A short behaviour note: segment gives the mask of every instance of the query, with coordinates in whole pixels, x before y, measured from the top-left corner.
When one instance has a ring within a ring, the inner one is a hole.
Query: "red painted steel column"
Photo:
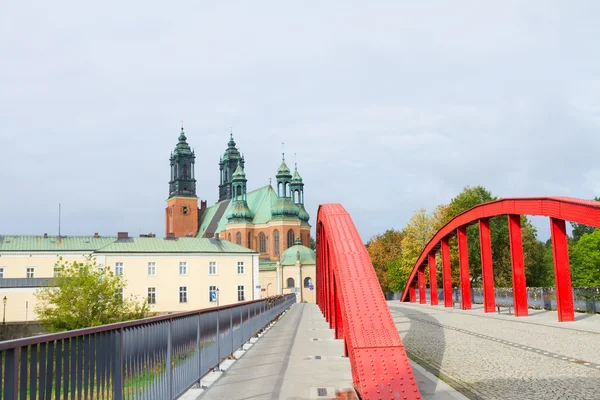
[[[471,299],[470,280],[468,256],[468,247],[466,230],[466,226],[457,227],[459,261],[460,281],[460,286],[462,298],[462,310],[470,310],[472,307]]]
[[[429,275],[430,281],[430,303],[433,307],[433,305],[438,305],[438,296],[437,281],[437,277],[436,262],[435,253],[430,253],[428,256]]]
[[[495,308],[494,278],[492,258],[491,239],[491,235],[489,222],[489,218],[483,218],[479,220],[480,245],[481,253],[482,277],[484,305],[484,312],[494,312]]]
[[[570,263],[568,249],[568,242],[565,221],[560,219],[550,218],[552,245],[554,264],[556,295],[558,318],[559,322],[565,322],[574,321],[574,307],[570,269]]]
[[[421,304],[425,304],[426,302],[425,280],[424,277],[424,269],[425,268],[421,267],[418,270],[418,276],[419,296],[419,303]]]
[[[516,214],[508,214],[509,236],[512,267],[513,285],[514,313],[516,317],[528,315],[528,310],[524,258],[522,245],[521,216]]]
[[[416,288],[414,283],[410,285],[409,290],[409,294],[410,302],[412,303],[416,303]]]
[[[449,239],[446,237],[441,240],[442,266],[443,283],[444,295],[444,307],[453,307],[452,296],[452,279],[451,275],[450,254]]]

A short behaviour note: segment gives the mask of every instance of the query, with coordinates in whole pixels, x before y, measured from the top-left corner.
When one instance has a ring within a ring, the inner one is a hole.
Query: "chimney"
[[[94,233],[94,238],[99,238],[99,234],[98,233]]]
[[[48,234],[46,233],[44,233],[44,238],[48,238]]]
[[[216,240],[220,240],[219,233],[218,232],[214,234],[214,237]]]
[[[128,232],[118,232],[118,240],[121,240],[128,239]]]
[[[167,233],[166,239],[168,240],[172,240],[175,239],[175,236],[173,232],[168,232],[170,233]]]

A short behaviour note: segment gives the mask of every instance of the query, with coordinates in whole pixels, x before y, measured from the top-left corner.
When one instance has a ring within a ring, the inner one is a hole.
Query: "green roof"
[[[92,236],[48,236],[47,238],[39,235],[0,235],[0,251],[21,251],[34,252],[38,251],[42,252],[67,251],[95,251],[113,242],[117,239],[115,236],[103,236],[96,238]]]
[[[316,256],[315,252],[311,249],[307,247],[300,244],[295,244],[283,252],[281,260],[281,265],[295,265],[298,258],[302,265],[316,265]]]
[[[267,185],[248,193],[246,202],[253,215],[252,223],[257,224],[264,224],[271,220],[271,208],[277,200],[277,195],[271,186]],[[203,237],[212,220],[214,219],[219,206],[223,202],[219,202],[207,208],[201,216],[199,223],[199,229],[197,237]],[[228,205],[217,224],[216,232],[223,232],[227,223],[227,216],[231,214],[235,202],[231,201]]]
[[[277,261],[273,261],[265,259],[260,259],[259,262],[259,271],[272,271],[276,270]]]
[[[210,239],[204,238],[179,238],[175,239],[155,238],[127,238],[129,239],[118,240],[96,251],[98,253],[251,253],[256,253],[254,251],[225,240]]]

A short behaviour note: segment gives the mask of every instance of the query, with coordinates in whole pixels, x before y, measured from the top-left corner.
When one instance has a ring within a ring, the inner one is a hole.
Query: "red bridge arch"
[[[479,223],[484,305],[484,312],[493,312],[495,308],[494,285],[489,219],[504,215],[508,216],[509,238],[512,267],[514,306],[515,316],[528,316],[524,258],[523,254],[520,215],[550,216],[550,221],[555,277],[558,317],[559,321],[574,321],[574,312],[567,237],[565,220],[600,228],[600,202],[564,197],[537,197],[535,198],[511,198],[480,204],[458,215],[442,227],[426,245],[415,264],[402,294],[401,301],[409,300],[414,303],[416,296],[416,287],[419,287],[421,303],[425,303],[425,287],[424,278],[425,268],[429,267],[430,279],[430,305],[438,305],[436,265],[435,258],[437,252],[441,247],[444,303],[445,307],[452,307],[452,286],[450,270],[450,251],[448,241],[451,236],[457,235],[459,258],[460,284],[463,309],[471,309],[471,297],[466,229],[468,225]]]
[[[367,251],[348,213],[340,204],[328,204],[319,206],[317,221],[317,303],[335,333],[335,339],[344,339],[345,351],[350,360],[354,386],[363,400],[372,399],[397,399],[416,400],[421,399],[420,393],[398,332],[387,305]]]

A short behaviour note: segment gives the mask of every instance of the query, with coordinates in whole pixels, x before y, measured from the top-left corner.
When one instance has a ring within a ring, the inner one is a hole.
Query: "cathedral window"
[[[276,230],[273,232],[274,246],[274,254],[277,256],[279,256],[280,250],[280,241],[279,232],[280,231]]]
[[[294,231],[291,229],[290,229],[287,234],[287,248],[289,248],[293,246],[295,237],[294,236]]]
[[[295,283],[294,279],[290,277],[290,278],[287,279],[287,288],[293,288],[295,287]]]
[[[251,249],[252,249],[252,237],[251,232],[248,232],[248,236],[247,241],[248,239],[247,247]]]
[[[188,178],[188,168],[187,164],[184,164],[183,167],[183,179]]]
[[[304,280],[304,285],[302,285],[306,288],[309,288],[312,282],[310,277],[306,277]]]
[[[236,237],[236,244],[241,245],[242,245],[242,236],[240,232],[237,232]]]
[[[259,251],[262,253],[266,253],[266,238],[264,234],[264,233],[261,232],[259,235]]]

